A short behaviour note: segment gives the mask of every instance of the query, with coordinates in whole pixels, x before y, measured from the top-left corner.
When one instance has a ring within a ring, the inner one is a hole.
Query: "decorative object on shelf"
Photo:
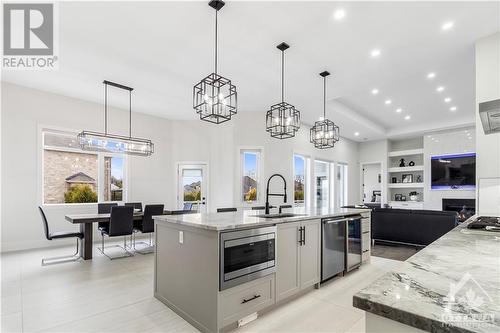
[[[396,177],[392,177],[392,183],[397,183],[397,178]]]
[[[132,137],[131,133],[132,122],[131,95],[133,88],[109,81],[105,80],[103,83],[105,87],[105,96],[104,109],[105,117],[104,122],[105,124],[104,133],[85,130],[78,134],[77,139],[82,150],[92,151],[118,153],[122,153],[131,155],[146,156],[150,156],[154,151],[154,145],[151,140]],[[108,133],[108,104],[107,100],[108,90],[108,86],[110,86],[129,91],[129,135],[127,136],[117,135]]]
[[[339,127],[332,121],[326,118],[326,77],[330,75],[329,71],[324,71],[319,74],[323,79],[323,116],[319,120],[315,122],[314,126],[310,130],[310,142],[313,143],[316,148],[320,149],[333,148],[335,143],[339,141]]]
[[[408,165],[411,166],[415,166],[415,162],[414,161],[410,161]]]
[[[381,174],[378,174],[378,183],[381,183]]]
[[[405,167],[406,165],[405,164],[405,160],[406,159],[402,158],[401,157],[399,167]]]
[[[401,196],[401,201],[406,201],[406,196],[404,195]]]
[[[422,183],[422,176],[421,175],[417,175],[416,180],[417,183]]]
[[[217,124],[225,122],[231,119],[231,117],[237,113],[237,91],[236,86],[232,84],[230,80],[218,74],[218,20],[218,11],[225,5],[224,1],[218,0],[209,1],[209,6],[215,9],[215,59],[214,72],[205,77],[197,84],[193,87],[193,107],[199,115],[201,120]]]
[[[409,197],[410,201],[418,201],[418,197],[419,193],[415,191],[411,191],[409,194]]]
[[[403,174],[402,177],[402,183],[412,183],[413,181],[413,175],[411,174]]]
[[[266,118],[266,131],[270,133],[271,137],[280,139],[293,138],[300,127],[300,112],[293,105],[289,104],[284,101],[284,51],[290,47],[287,43],[283,42],[276,46],[281,52],[281,59],[282,63],[281,74],[281,102],[271,106],[270,110],[267,111]]]
[[[395,201],[402,201],[401,198],[402,198],[402,194],[395,194]]]
[[[381,202],[381,191],[379,190],[374,190],[373,189],[372,194],[371,202]]]

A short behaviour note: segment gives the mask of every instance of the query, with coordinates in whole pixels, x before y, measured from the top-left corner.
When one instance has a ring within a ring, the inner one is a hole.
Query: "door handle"
[[[298,242],[301,247],[302,243],[302,227],[299,227],[298,231],[299,233],[299,238]]]
[[[261,297],[261,295],[259,294],[257,294],[252,297],[248,299],[242,299],[244,300],[240,303],[243,304],[244,304],[251,301]]]

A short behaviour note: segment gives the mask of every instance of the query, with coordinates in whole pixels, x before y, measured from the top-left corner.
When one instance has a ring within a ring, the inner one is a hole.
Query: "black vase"
[[[399,167],[405,167],[405,159],[401,158],[403,159],[400,159],[400,162]]]

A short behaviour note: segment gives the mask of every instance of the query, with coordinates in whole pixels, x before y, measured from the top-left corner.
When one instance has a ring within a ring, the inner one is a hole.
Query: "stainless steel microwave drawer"
[[[254,312],[258,311],[274,304],[275,275],[273,274],[267,276],[220,292],[220,317],[222,320],[222,327],[226,326]]]

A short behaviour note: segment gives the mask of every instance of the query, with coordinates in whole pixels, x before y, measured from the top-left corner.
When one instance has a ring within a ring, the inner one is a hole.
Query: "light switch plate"
[[[179,243],[182,244],[183,244],[184,240],[183,233],[183,231],[179,231]]]

